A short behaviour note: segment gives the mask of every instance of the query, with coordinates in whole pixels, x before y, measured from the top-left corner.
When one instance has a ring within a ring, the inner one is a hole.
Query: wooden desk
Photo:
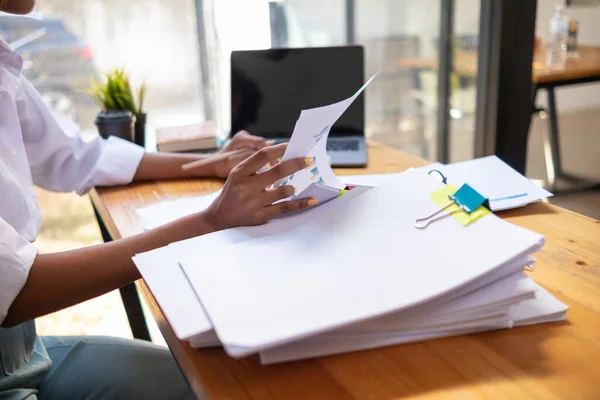
[[[600,246],[600,222],[545,203],[541,203],[501,214],[506,220],[546,235],[547,242],[542,252],[536,256],[537,266],[531,276],[569,306],[567,321],[464,336],[263,367],[256,356],[241,360],[230,359],[222,349],[195,350],[175,337],[148,288],[142,281],[138,283],[167,342],[198,398],[223,399],[363,399],[433,398],[446,399],[483,398],[591,399],[600,397]],[[105,188],[92,191],[93,201],[114,239],[141,232],[141,222],[135,212],[136,208],[167,199],[197,195],[218,189],[222,184],[215,180],[191,180],[137,184],[119,188]],[[338,170],[338,174],[376,173],[402,171],[408,167],[424,165],[423,161],[372,142],[369,146],[369,168],[357,170]]]
[[[577,79],[583,79],[598,76],[600,79],[600,47],[590,46],[580,46],[577,52],[579,57],[568,58],[566,68],[562,70],[555,70],[547,68],[542,60],[535,60],[533,63],[532,82],[537,83],[556,83],[562,81],[567,81]],[[456,52],[453,63],[455,73],[472,77],[476,77],[477,73],[477,52]],[[438,66],[438,58],[403,58],[398,61],[400,66],[419,69],[426,69],[437,70]]]

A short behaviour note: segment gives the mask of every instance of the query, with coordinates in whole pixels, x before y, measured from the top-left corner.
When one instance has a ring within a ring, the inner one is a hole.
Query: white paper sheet
[[[436,302],[368,321],[358,324],[352,325],[320,335],[316,338],[335,338],[344,336],[365,335],[374,335],[378,333],[391,332],[396,333],[417,329],[421,330],[443,324],[460,324],[464,321],[468,321],[479,313],[491,314],[513,305],[518,302],[532,298],[537,288],[536,284],[522,272],[518,272],[483,287],[475,291],[441,304]]]
[[[560,321],[565,319],[568,306],[561,302],[540,286],[536,284],[535,301],[526,301],[513,308],[511,315],[514,322],[514,326],[522,326],[540,323]]]
[[[149,230],[166,224],[191,214],[199,212],[207,208],[220,193],[220,190],[210,194],[174,200],[169,200],[150,206],[135,210],[143,218],[143,225],[144,229]],[[381,174],[365,175],[343,176],[340,178],[344,185],[356,185],[372,187],[376,186],[385,180],[397,175],[398,173],[391,174]],[[316,185],[314,184],[305,189],[305,191],[297,198],[312,197],[316,197],[321,207],[321,205],[338,196],[339,190],[327,187],[320,190],[315,190]]]
[[[211,324],[178,262],[182,255],[189,252],[199,260],[203,260],[203,254],[206,249],[213,246],[218,246],[225,251],[229,250],[228,245],[239,243],[293,229],[306,221],[328,213],[340,204],[351,201],[368,190],[363,188],[358,188],[334,200],[327,204],[304,213],[289,216],[272,221],[268,224],[254,227],[237,228],[214,233],[209,240],[200,240],[196,238],[171,244],[167,247],[134,256],[134,262],[147,283],[178,338],[182,340],[188,340],[196,337],[195,341],[191,342],[193,346],[200,347],[215,344],[214,335]],[[219,267],[217,262],[213,267]]]
[[[286,215],[270,221],[266,224],[257,226],[241,227],[233,228],[171,244],[171,246],[181,246],[179,250],[182,255],[189,254],[192,248],[200,249],[211,248],[227,251],[227,246],[231,244],[241,243],[256,239],[278,234],[285,232],[290,232],[301,228],[304,223],[328,214],[334,211],[337,207],[341,207],[346,204],[370,190],[370,188],[357,188],[322,205],[303,212]],[[205,254],[214,254],[213,249]]]
[[[349,337],[325,337],[321,340],[314,338],[260,352],[261,362],[267,364],[290,361],[376,348],[439,338],[467,334],[476,332],[521,326],[536,323],[552,322],[564,320],[568,307],[559,301],[538,285],[531,281],[536,296],[524,301],[512,308],[507,318],[499,316],[486,319],[482,319],[466,324],[445,330],[434,330],[424,329],[420,332],[405,333],[401,331],[394,335],[386,336],[368,335]]]
[[[152,292],[161,309],[178,338],[182,340],[189,340],[192,347],[208,347],[221,345],[204,311],[183,271],[178,264],[178,252],[185,251],[184,242],[172,244],[169,248],[162,248],[138,255],[134,259],[135,263]],[[512,267],[506,269],[516,273],[532,263],[531,259],[526,258],[521,260],[517,260]],[[497,274],[491,274],[482,281],[482,285],[488,285],[498,280],[503,280],[504,276]],[[468,294],[466,290],[456,291],[457,298]],[[438,303],[433,303],[428,306],[435,308]],[[480,306],[484,306],[482,301]]]
[[[373,187],[378,186],[382,183],[402,173],[403,172],[398,173],[376,174],[354,175],[343,175],[338,177],[345,185],[350,186],[366,186]]]
[[[183,242],[174,244],[167,248],[161,248],[135,256],[134,261],[178,338],[182,340],[189,340],[192,347],[207,347],[221,345],[205,313],[184,273],[178,264],[178,252],[186,250]],[[512,270],[516,271],[531,263],[531,259],[524,259],[516,262]],[[498,276],[490,275],[488,280],[492,282],[496,280]],[[326,208],[320,212],[327,212]]]
[[[220,190],[210,194],[174,200],[169,200],[150,206],[135,210],[143,218],[143,225],[144,229],[149,230],[169,223],[186,216],[202,211],[208,207],[216,197],[220,194]]]
[[[517,172],[495,156],[490,156],[483,158],[445,165],[437,162],[417,169],[423,171],[439,170],[448,177],[448,182],[458,186],[468,183],[485,196],[491,199],[490,206],[493,211],[497,211],[519,207],[538,201],[544,198],[552,196],[552,193],[548,192]],[[143,219],[145,229],[152,229],[207,208],[220,192],[220,190],[212,194],[169,201],[136,210]],[[323,204],[338,195],[334,191],[347,185],[354,185],[374,187],[402,173],[390,173],[388,174],[374,174],[343,176],[335,178],[340,182],[331,185],[335,190],[315,187],[315,185],[305,187],[296,198],[315,197]],[[330,168],[323,168],[326,173],[328,182],[333,182],[329,177]],[[433,173],[429,175],[436,181],[440,180],[439,174]]]
[[[164,247],[152,251],[136,255],[133,260],[156,300],[177,337],[183,340],[189,339],[199,334],[212,331],[212,326],[183,272],[177,262],[178,256],[174,249],[169,247]]]
[[[423,341],[468,334],[484,331],[499,329],[508,327],[508,316],[498,316],[498,317],[472,322],[465,327],[451,330],[431,332],[427,331],[415,332],[409,335],[369,337],[363,337],[347,339],[320,341],[313,341],[307,342],[305,346],[287,347],[279,351],[275,351],[275,349],[260,352],[260,360],[263,365],[292,361],[338,354],[364,350],[369,350],[389,346]]]
[[[321,184],[316,183],[312,183],[295,198],[299,199],[308,198],[315,198],[318,202],[318,207],[319,207],[333,199],[339,196],[341,192],[339,188],[335,188]]]
[[[343,189],[344,185],[336,176],[329,163],[326,151],[326,143],[331,128],[352,103],[378,74],[374,74],[352,97],[337,103],[325,106],[301,111],[300,116],[295,125],[289,144],[283,157],[282,161],[303,157],[311,157],[315,158],[314,165],[292,175],[283,180],[278,184],[285,185],[291,185],[295,187],[297,193],[301,193],[312,183],[319,183],[337,189]]]
[[[447,177],[448,181],[458,187],[466,182],[489,200],[492,211],[497,211],[514,208],[521,207],[548,197],[553,196],[550,192],[540,187],[527,178],[520,174],[496,156],[490,156],[446,165],[438,163],[419,168],[426,171],[433,169],[438,169]],[[433,177],[438,179],[437,174],[433,173]]]
[[[200,263],[188,254],[181,257],[181,264],[200,298],[219,337],[229,351],[236,346],[260,350],[410,307],[452,291],[501,266],[538,249],[544,240],[541,236],[503,221],[491,214],[464,228],[452,218],[446,218],[421,231],[413,227],[413,220],[438,208],[427,196],[442,185],[413,170],[399,176],[316,219],[306,222],[299,228],[236,245],[235,251],[222,252],[222,248],[209,245],[203,254],[204,262]],[[200,238],[210,242],[210,235]],[[208,267],[219,264],[219,268]]]

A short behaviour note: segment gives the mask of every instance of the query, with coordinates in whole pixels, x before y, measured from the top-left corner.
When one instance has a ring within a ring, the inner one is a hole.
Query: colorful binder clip
[[[483,206],[489,209],[489,204],[488,200],[469,185],[464,183],[454,194],[447,195],[450,201],[434,212],[424,217],[416,219],[414,223],[414,226],[419,229],[423,229],[433,222],[451,215],[457,212],[463,211],[469,214],[471,214],[481,206]],[[439,215],[454,203],[459,207],[445,214]]]

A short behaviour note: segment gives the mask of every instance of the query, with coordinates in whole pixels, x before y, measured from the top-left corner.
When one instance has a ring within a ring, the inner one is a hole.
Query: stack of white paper
[[[474,169],[436,165],[425,169],[411,169],[399,174],[371,177],[371,182],[350,176],[345,182],[358,186],[347,193],[306,212],[276,219],[263,226],[236,228],[205,235],[136,256],[134,260],[178,337],[196,347],[222,345],[230,356],[237,358],[259,353],[263,363],[273,363],[516,326],[564,319],[567,307],[537,285],[522,272],[525,267],[533,268],[534,262],[530,256],[541,248],[544,240],[542,236],[504,221],[493,214],[486,215],[466,227],[450,216],[437,221],[423,229],[415,229],[413,221],[440,209],[428,196],[445,185],[427,173],[433,167],[442,170],[452,183],[468,182],[486,196],[505,196],[494,200],[508,205],[517,193],[522,202],[538,200],[541,194],[523,182],[514,185],[511,171],[497,172],[506,178],[496,180],[503,190],[485,183],[487,174],[470,172]],[[302,113],[286,155],[290,158],[323,152],[328,129],[352,101],[347,101]],[[297,193],[324,196],[341,186],[330,167],[317,161],[318,173],[302,171],[277,183],[296,185]],[[139,211],[153,222],[147,227],[158,226],[178,213],[163,212],[160,220],[156,208]],[[480,161],[482,169],[497,171],[499,160],[491,158]],[[188,200],[189,211],[209,203],[210,198]]]
[[[491,214],[465,227],[450,217],[434,223],[424,230],[413,228],[413,220],[438,207],[426,196],[443,185],[428,177],[426,171],[410,170],[392,177],[376,188],[353,191],[309,212],[280,219],[259,227],[231,229],[177,243],[162,249],[136,256],[135,261],[178,336],[198,347],[221,343],[232,357],[240,357],[259,352],[264,363],[278,362],[521,325],[564,319],[567,308],[519,271],[534,263],[529,256],[542,246],[543,237],[508,223]]]

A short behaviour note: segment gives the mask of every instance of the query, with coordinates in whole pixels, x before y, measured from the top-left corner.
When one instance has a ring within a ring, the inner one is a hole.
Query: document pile
[[[137,266],[177,336],[197,347],[221,345],[229,355],[237,358],[259,353],[263,363],[273,363],[564,319],[567,307],[525,275],[523,269],[535,267],[531,255],[541,249],[544,240],[542,236],[502,220],[489,211],[510,207],[505,202],[513,201],[512,207],[535,201],[547,195],[496,158],[471,161],[494,174],[508,174],[502,179],[476,172],[476,168],[438,165],[382,176],[337,178],[327,163],[321,162],[329,128],[346,109],[337,104],[303,112],[293,133],[290,158],[307,155],[316,157],[314,166],[279,183],[295,185],[299,196],[319,196],[322,205],[305,212],[277,219],[263,226],[235,228],[180,242],[134,257]],[[469,212],[459,202],[449,209],[444,203],[460,194],[452,185],[463,187],[464,182],[487,198],[485,204]],[[415,227],[416,220],[436,213],[441,208],[441,216],[423,230]],[[147,220],[156,214],[156,210],[138,210]],[[189,207],[197,200],[200,208],[207,200],[188,199]],[[149,228],[169,221],[149,222]],[[339,194],[348,184],[352,187],[346,194]],[[346,108],[361,91],[344,103]],[[497,188],[513,185],[512,192]],[[513,187],[514,178],[523,185]]]

